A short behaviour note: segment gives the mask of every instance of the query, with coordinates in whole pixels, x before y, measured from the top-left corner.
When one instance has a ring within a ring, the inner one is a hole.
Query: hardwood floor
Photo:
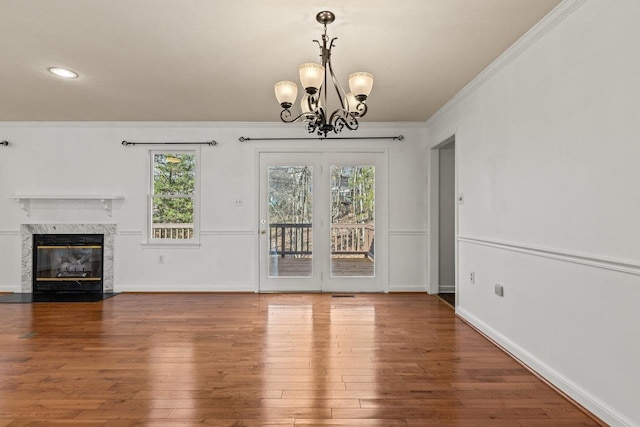
[[[122,294],[99,303],[2,304],[0,312],[0,426],[185,426],[200,425],[238,427],[259,426],[517,426],[521,427],[590,426],[597,424],[455,316],[452,310],[438,298],[422,294],[357,294],[355,298],[334,298],[326,294]]]

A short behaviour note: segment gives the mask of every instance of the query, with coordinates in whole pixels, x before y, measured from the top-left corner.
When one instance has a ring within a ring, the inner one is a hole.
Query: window
[[[197,241],[198,233],[198,178],[197,151],[151,151],[151,186],[149,200],[149,243],[192,243]]]

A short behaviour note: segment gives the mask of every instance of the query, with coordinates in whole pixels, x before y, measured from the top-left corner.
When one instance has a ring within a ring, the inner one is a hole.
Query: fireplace
[[[117,230],[115,224],[21,224],[22,244],[22,292],[42,295],[60,293],[93,294],[114,292],[114,238]]]
[[[103,293],[103,250],[104,236],[100,234],[33,234],[33,293],[84,292]]]

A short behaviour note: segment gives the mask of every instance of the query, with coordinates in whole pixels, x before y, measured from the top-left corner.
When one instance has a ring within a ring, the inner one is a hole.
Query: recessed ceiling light
[[[48,69],[48,71],[53,74],[60,77],[71,79],[79,77],[77,73],[71,70],[63,68],[56,67],[52,67]]]

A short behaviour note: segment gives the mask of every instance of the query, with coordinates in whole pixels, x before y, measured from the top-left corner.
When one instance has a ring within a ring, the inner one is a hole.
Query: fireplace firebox
[[[55,293],[70,292],[103,293],[103,257],[104,235],[100,234],[33,234],[33,293]]]

